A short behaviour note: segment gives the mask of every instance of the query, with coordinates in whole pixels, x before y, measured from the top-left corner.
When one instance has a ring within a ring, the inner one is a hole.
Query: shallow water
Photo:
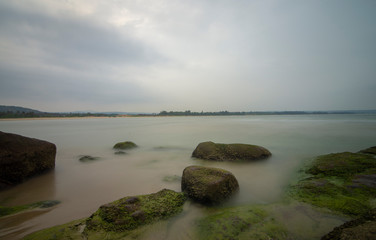
[[[90,216],[102,204],[127,196],[156,192],[164,188],[180,191],[180,181],[163,181],[166,176],[181,176],[184,167],[194,164],[224,168],[234,173],[240,183],[240,192],[228,205],[234,205],[246,203],[272,203],[279,200],[285,187],[293,177],[300,166],[306,161],[317,155],[345,151],[356,151],[376,145],[376,115],[299,115],[295,116],[231,116],[209,117],[170,117],[74,119],[0,121],[0,131],[15,133],[52,142],[57,145],[56,165],[55,170],[32,179],[11,189],[0,192],[0,205],[16,205],[45,200],[59,200],[63,203],[42,214],[20,214],[13,218],[14,224],[10,224],[8,219],[0,218],[0,239],[18,239],[28,233],[47,227]],[[198,143],[208,140],[221,143],[246,143],[260,145],[270,150],[274,156],[266,160],[247,164],[215,162],[207,162],[191,158],[191,154]],[[188,222],[201,214],[200,207],[190,206],[187,211],[186,218],[177,218],[173,225],[174,231],[184,235],[187,240],[193,235],[186,226]],[[115,155],[112,146],[117,142],[130,140],[139,145],[138,149],[129,151],[124,155]],[[92,162],[79,162],[80,155],[89,155],[100,158]]]

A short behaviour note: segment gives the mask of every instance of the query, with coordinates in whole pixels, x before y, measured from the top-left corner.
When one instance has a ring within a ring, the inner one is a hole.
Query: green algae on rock
[[[109,239],[113,240],[122,239],[136,239],[145,232],[150,224],[165,220],[181,212],[186,199],[183,193],[179,193],[168,189],[164,189],[159,192],[145,195],[134,196],[126,197],[110,203],[103,205],[93,214],[89,218],[77,220],[71,222],[46,229],[30,234],[23,239],[28,240],[45,240],[49,239],[62,240],[70,239],[75,240],[89,239],[94,240]]]
[[[103,205],[90,217],[86,221],[86,227],[90,230],[102,229],[108,231],[117,231],[132,230],[142,225],[154,222],[174,215],[182,211],[182,207],[185,201],[184,193],[178,193],[174,191],[166,189],[164,189],[156,193],[123,198],[119,200]]]
[[[238,181],[232,173],[223,169],[198,166],[189,166],[184,169],[181,183],[182,191],[186,193],[191,198],[201,203],[208,204],[214,204],[219,203],[225,200],[238,191],[239,187]]]
[[[10,207],[2,206],[0,206],[0,217],[4,216],[9,215],[15,214],[20,212],[37,208],[47,208],[52,207],[60,203],[60,201],[54,200],[49,200],[45,201],[42,201],[29,204],[22,205]]]
[[[80,156],[79,161],[84,162],[89,162],[94,161],[99,159],[99,157],[95,157],[88,155],[82,155],[84,156]]]
[[[123,141],[125,142],[120,142],[115,144],[113,147],[113,149],[125,150],[130,149],[137,148],[138,146],[134,143],[130,141]]]
[[[249,205],[250,206],[245,206],[225,208],[217,209],[215,210],[207,216],[197,221],[197,227],[198,231],[197,234],[199,239],[211,240],[218,239],[287,239],[287,233],[284,227],[272,218],[270,216],[268,212],[261,207]]]
[[[203,142],[198,145],[192,154],[192,157],[208,160],[221,161],[249,161],[263,159],[270,157],[271,155],[270,151],[260,146],[253,145],[247,144],[223,144],[211,142]]]
[[[317,157],[305,172],[309,175],[302,179],[295,185],[290,188],[290,194],[298,200],[312,204],[316,206],[326,208],[350,216],[359,216],[364,214],[372,208],[372,203],[376,198],[376,159],[369,154],[344,152],[340,153],[329,154]]]

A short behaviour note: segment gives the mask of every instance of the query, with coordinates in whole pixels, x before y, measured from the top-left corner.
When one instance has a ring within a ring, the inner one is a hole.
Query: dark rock
[[[55,167],[56,146],[49,142],[9,133],[0,132],[0,188],[20,183],[31,177],[42,173]]]
[[[184,169],[183,173],[181,186],[183,191],[191,198],[195,200],[204,204],[214,204],[219,203],[230,197],[232,195],[239,189],[239,185],[237,180],[233,174],[228,171],[221,169],[217,168],[213,168],[198,166],[190,166]]]
[[[360,151],[359,152],[359,153],[370,154],[376,155],[376,146],[371,147]]]
[[[182,207],[185,201],[185,197],[183,193],[178,193],[174,191],[166,189],[164,189],[156,193],[144,195],[129,197],[124,198],[102,206],[89,218],[86,221],[86,225],[89,230],[98,231],[118,231],[133,230],[140,226],[158,221],[159,220],[167,218],[182,211]]]
[[[370,174],[368,175],[355,175],[352,181],[353,185],[351,186],[362,186],[360,185],[366,186],[372,188],[376,188],[376,174]]]
[[[357,219],[347,222],[340,226],[335,228],[329,233],[321,238],[323,240],[367,240],[376,239],[376,209],[373,209],[363,216]]]
[[[192,154],[192,157],[208,160],[223,161],[250,161],[255,160],[264,159],[271,156],[271,153],[266,149],[262,147],[254,145],[246,144],[223,144],[215,143],[208,141],[210,142],[204,142],[199,144],[196,148]]]
[[[113,154],[119,155],[123,155],[128,154],[126,152],[122,151],[117,151]]]
[[[100,159],[98,158],[100,157],[95,157],[88,155],[83,155],[85,156],[80,156],[79,161],[84,162],[88,162],[92,161]]]
[[[122,142],[116,143],[113,147],[114,149],[118,149],[122,150],[131,149],[138,147],[136,144],[130,141],[124,141],[126,142]]]

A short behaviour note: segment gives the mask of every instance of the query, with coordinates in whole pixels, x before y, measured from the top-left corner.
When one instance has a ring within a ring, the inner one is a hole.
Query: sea
[[[331,153],[348,151],[355,152],[376,145],[376,114],[328,114],[308,115],[276,115],[145,117],[77,118],[18,120],[0,120],[0,131],[18,134],[51,142],[57,145],[56,165],[55,169],[9,189],[0,192],[0,206],[14,206],[46,200],[57,200],[62,202],[49,209],[29,211],[11,216],[0,218],[0,239],[20,239],[24,236],[35,231],[74,220],[88,217],[102,205],[123,197],[153,193],[166,188],[181,192],[180,178],[185,167],[195,165],[223,168],[233,173],[239,182],[241,191],[222,207],[237,206],[248,204],[272,204],[279,201],[283,198],[286,188],[296,177],[300,168],[316,156]],[[272,157],[261,161],[242,163],[216,162],[200,160],[191,157],[193,151],[198,144],[206,141],[212,141],[218,143],[242,143],[262,146],[271,151]],[[189,202],[184,207],[184,214],[173,219],[166,229],[154,229],[154,233],[147,234],[140,239],[195,239],[194,222],[206,214],[205,207]],[[123,141],[132,141],[138,145],[138,149],[128,150],[123,154],[115,154],[113,144]],[[97,157],[94,161],[81,162],[79,158],[86,155]]]

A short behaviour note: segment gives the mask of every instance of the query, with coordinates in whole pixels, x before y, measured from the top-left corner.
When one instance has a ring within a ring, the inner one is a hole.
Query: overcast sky
[[[109,111],[158,112],[165,110],[219,111],[286,110],[321,110],[376,109],[376,0],[275,0],[243,1],[217,0],[213,1],[197,0],[136,0],[0,0],[0,105],[15,105],[46,111]]]

